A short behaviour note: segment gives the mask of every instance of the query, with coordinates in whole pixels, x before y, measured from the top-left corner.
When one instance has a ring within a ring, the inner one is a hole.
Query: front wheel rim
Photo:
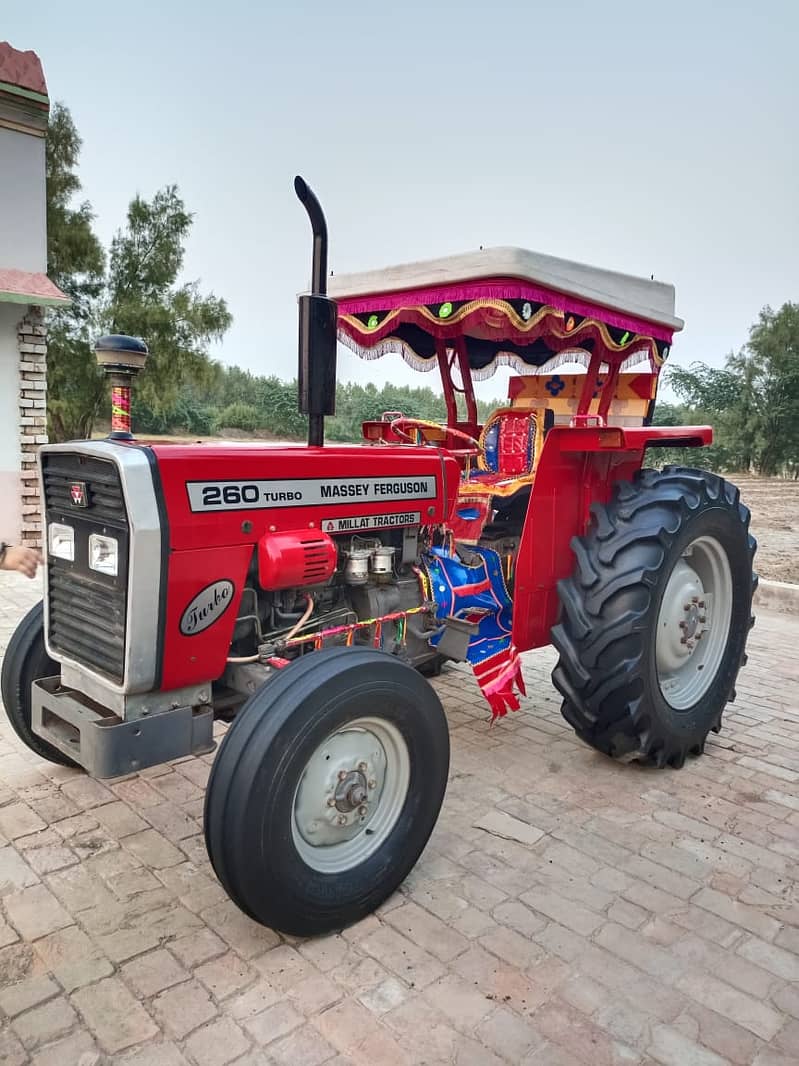
[[[321,873],[341,874],[363,863],[381,848],[392,831],[405,804],[410,784],[410,758],[407,745],[398,728],[386,719],[369,716],[352,721],[330,735],[317,747],[306,764],[296,788],[291,813],[292,838],[298,854],[309,867]]]
[[[659,688],[664,699],[675,711],[684,711],[694,706],[708,691],[717,677],[726,650],[731,626],[733,599],[732,573],[726,551],[714,536],[702,536],[693,541],[685,548],[670,575],[661,601],[656,628],[656,665]]]

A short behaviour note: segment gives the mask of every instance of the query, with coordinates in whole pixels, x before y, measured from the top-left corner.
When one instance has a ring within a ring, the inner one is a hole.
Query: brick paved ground
[[[705,757],[674,773],[616,766],[579,745],[562,722],[549,680],[550,650],[529,655],[526,709],[488,733],[483,706],[467,671],[448,670],[437,686],[447,706],[453,737],[452,777],[441,821],[418,868],[380,914],[341,934],[308,942],[282,937],[251,923],[226,900],[208,865],[200,829],[202,792],[211,759],[188,760],[107,785],[41,762],[20,747],[5,724],[0,728],[0,1059],[4,1066],[94,1066],[110,1062],[141,1066],[220,1066],[429,1063],[487,1066],[503,1062],[555,1066],[658,1063],[664,1066],[788,1066],[799,1062],[799,685],[799,620],[763,614],[753,634],[751,663],[741,679],[738,704]],[[13,574],[1,576],[0,649],[36,590]]]

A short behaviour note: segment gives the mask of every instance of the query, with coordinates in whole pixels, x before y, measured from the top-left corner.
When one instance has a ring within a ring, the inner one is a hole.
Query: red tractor
[[[586,743],[613,758],[676,767],[699,753],[733,695],[751,621],[754,542],[737,488],[714,474],[685,467],[641,469],[647,448],[706,445],[713,436],[710,427],[652,427],[658,375],[677,329],[672,286],[504,247],[334,280],[327,296],[327,232],[320,205],[303,180],[296,179],[314,234],[313,293],[300,297],[299,402],[309,421],[309,445],[145,443],[129,433],[129,384],[148,354],[141,340],[113,336],[98,344],[98,357],[112,377],[115,423],[109,439],[44,446],[40,462],[46,517],[46,594],[13,635],[2,668],[5,710],[22,741],[44,758],[109,778],[182,756],[213,751],[213,718],[232,720],[213,764],[205,802],[205,835],[212,865],[229,895],[251,918],[303,936],[340,928],[372,911],[402,882],[425,847],[444,797],[449,765],[448,727],[439,698],[425,677],[447,661],[469,661],[494,717],[518,708],[523,685],[520,653],[552,642],[561,656],[553,674],[566,719]],[[362,444],[323,447],[324,417],[334,412],[336,339],[370,359],[394,350],[420,370],[439,368],[448,412],[446,426],[392,414],[364,425]],[[502,365],[512,367],[508,403],[480,425],[472,384]]]

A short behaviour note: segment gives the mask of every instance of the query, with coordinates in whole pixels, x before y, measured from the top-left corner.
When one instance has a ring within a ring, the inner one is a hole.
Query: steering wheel
[[[404,416],[393,420],[390,424],[392,431],[408,443],[416,444],[408,431],[414,429],[419,430],[425,443],[437,443],[444,447],[457,457],[462,458],[472,458],[480,455],[480,446],[478,440],[467,433],[454,427],[444,426],[434,422]],[[424,433],[424,429],[434,429],[445,434],[444,442],[432,442],[427,440]],[[465,442],[466,447],[450,448],[447,442],[450,437]]]

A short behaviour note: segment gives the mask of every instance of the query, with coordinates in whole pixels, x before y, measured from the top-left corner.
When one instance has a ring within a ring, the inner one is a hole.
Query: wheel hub
[[[368,826],[380,803],[386,773],[386,753],[378,737],[368,730],[350,729],[335,734],[316,751],[309,762],[297,792],[294,814],[297,829],[304,840],[313,847],[330,846],[350,840]]]
[[[348,772],[342,771],[344,777],[340,779],[334,793],[335,806],[340,812],[349,813],[368,802],[368,789],[367,780],[361,770]]]
[[[681,626],[683,634],[687,641],[692,640],[697,634],[700,623],[700,615],[698,603],[703,601],[685,603],[684,608],[686,613],[685,618]]]
[[[655,648],[657,673],[662,694],[672,707],[680,711],[692,706],[712,684],[726,644],[732,608],[731,576],[726,554],[718,541],[711,537],[700,537],[689,546],[675,565],[664,590],[657,621]]]
[[[682,558],[675,566],[665,590],[659,617],[656,647],[658,669],[660,673],[670,673],[680,668],[692,655],[707,628],[707,600],[700,576]]]

